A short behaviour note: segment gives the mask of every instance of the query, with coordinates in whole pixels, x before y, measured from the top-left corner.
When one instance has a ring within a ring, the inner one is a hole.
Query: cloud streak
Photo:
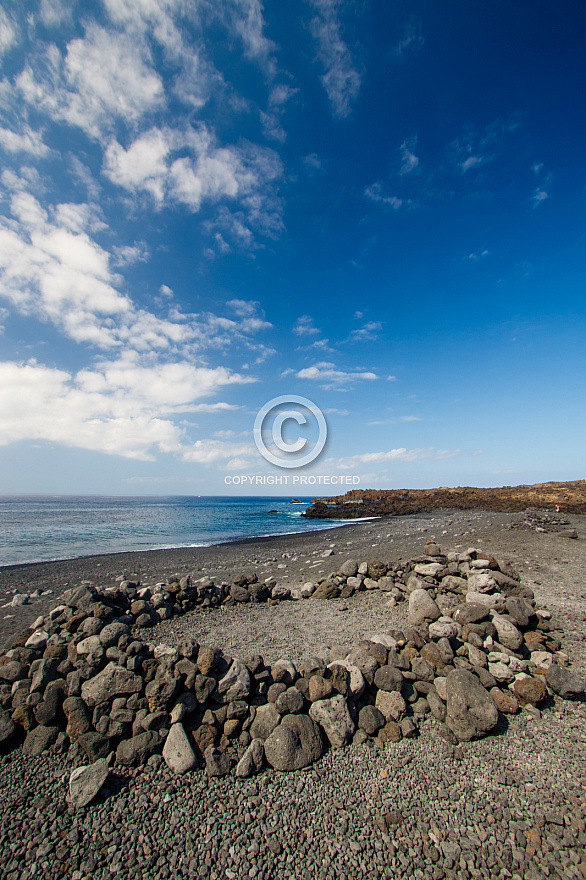
[[[311,0],[311,4],[317,13],[310,23],[311,32],[318,46],[318,58],[324,70],[321,80],[331,105],[333,114],[342,119],[349,115],[360,90],[361,77],[347,45],[342,38],[342,30],[338,13],[341,5],[339,0]]]

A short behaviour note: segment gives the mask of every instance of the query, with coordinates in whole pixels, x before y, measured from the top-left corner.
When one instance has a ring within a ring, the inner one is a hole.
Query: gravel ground
[[[586,878],[585,830],[586,744],[584,703],[555,699],[539,718],[524,710],[490,738],[454,747],[444,742],[433,719],[423,722],[418,738],[380,747],[374,742],[331,751],[309,769],[285,775],[269,769],[253,780],[209,779],[200,770],[177,778],[162,763],[138,771],[116,770],[94,804],[76,813],[66,804],[68,764],[62,756],[24,759],[20,748],[0,760],[0,877],[16,880],[40,877],[101,878],[287,878],[321,880],[349,878],[516,878]],[[512,559],[524,582],[535,590],[538,605],[549,608],[575,671],[586,673],[585,611],[586,517],[568,517],[581,538],[572,541],[553,534],[509,529],[519,515],[451,512],[357,524],[337,531],[259,542],[212,549],[196,570],[226,575],[230,566],[270,573],[293,585],[334,570],[345,558],[393,560],[421,553],[426,538],[434,536],[445,550],[479,546],[501,559]],[[257,650],[269,662],[283,656],[294,660],[327,644],[356,643],[364,634],[405,625],[406,607],[386,608],[383,595],[373,591],[347,600],[288,602],[193,613],[149,631],[149,639],[170,642],[188,634],[202,643],[214,644],[237,656]],[[134,564],[126,559],[100,557],[107,578],[122,573],[119,567]],[[81,575],[97,582],[96,557],[78,568]],[[52,602],[64,587],[54,567]],[[176,556],[163,558],[172,571],[183,571]],[[10,591],[16,584],[8,576],[1,586]],[[15,629],[9,617],[0,633]],[[156,577],[156,561],[151,555],[152,575]]]

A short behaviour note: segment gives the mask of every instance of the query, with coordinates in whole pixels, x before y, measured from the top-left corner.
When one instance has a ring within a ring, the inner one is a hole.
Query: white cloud
[[[472,169],[488,163],[494,160],[502,150],[506,139],[520,127],[521,122],[519,114],[513,114],[506,119],[498,119],[487,125],[483,131],[479,132],[471,125],[467,125],[463,134],[451,143],[449,150],[451,160],[460,173],[465,174]]]
[[[359,342],[373,341],[377,339],[379,334],[378,333],[382,328],[382,323],[378,321],[369,321],[360,328],[353,330],[350,335],[350,341]]]
[[[417,138],[413,137],[406,140],[402,143],[401,148],[402,164],[399,172],[400,176],[405,176],[414,172],[418,169],[419,163],[419,158],[411,151],[416,147]]]
[[[39,159],[48,156],[51,151],[43,141],[41,132],[34,131],[27,125],[23,125],[21,132],[15,132],[10,129],[0,127],[0,144],[7,153],[14,154],[26,153],[33,157]]]
[[[405,423],[418,421],[422,421],[422,418],[418,416],[409,415],[405,416],[395,417],[387,419],[375,421],[372,421],[368,423],[371,426],[389,425],[392,424]]]
[[[65,59],[55,44],[48,45],[44,56],[39,53],[16,79],[16,84],[25,100],[54,119],[81,128],[92,138],[100,140],[107,133],[113,130],[116,122],[121,120],[130,125],[135,124],[147,113],[164,106],[164,94],[161,78],[154,69],[146,43],[137,41],[127,34],[117,33],[92,23],[87,26],[85,37],[72,40],[68,45]]]
[[[395,196],[388,196],[383,193],[382,182],[376,182],[365,189],[364,194],[369,200],[374,202],[396,210],[400,209],[403,205],[403,200]]]
[[[286,133],[281,124],[281,120],[286,104],[299,90],[284,84],[277,84],[271,89],[268,100],[266,111],[261,111],[260,115],[265,135],[270,138],[283,143],[286,139]]]
[[[32,362],[25,364],[8,362],[0,363],[0,445],[27,440],[40,440],[143,460],[152,460],[155,451],[172,453],[182,458],[192,449],[183,432],[169,416],[178,412],[210,411],[201,407],[214,407],[214,411],[230,408],[228,404],[192,404],[195,399],[212,395],[223,386],[242,383],[250,380],[224,368],[199,368],[183,363],[144,366],[134,357],[129,355],[117,361],[105,362],[94,368],[82,370],[75,375]]]
[[[370,464],[379,462],[394,461],[410,462],[427,459],[435,459],[439,460],[459,455],[461,450],[437,450],[433,448],[425,449],[418,449],[397,448],[386,451],[367,453],[340,458],[327,460],[325,464],[334,465],[345,470],[351,469],[363,464]]]
[[[341,35],[341,26],[338,15],[340,4],[339,0],[310,0],[317,13],[310,23],[311,32],[318,45],[318,57],[324,69],[321,80],[330,101],[334,115],[342,118],[348,116],[353,102],[359,93],[361,82],[361,77],[354,63],[351,53]]]
[[[239,210],[234,215],[224,205],[207,227],[210,232],[219,227],[242,247],[249,248],[254,244],[254,233],[276,238],[282,228],[282,204],[273,191],[274,184],[283,175],[283,166],[276,152],[245,141],[236,145],[218,146],[210,129],[202,124],[197,130],[192,128],[181,131],[168,128],[153,128],[140,136],[126,149],[113,139],[105,150],[103,172],[112,182],[132,193],[148,192],[158,207],[168,202],[183,205],[193,212],[199,211],[203,203],[238,202]]]
[[[53,27],[70,21],[72,17],[72,4],[66,0],[41,0],[39,8],[39,12],[42,22],[48,27]]]
[[[422,48],[425,43],[422,31],[422,21],[420,16],[412,15],[407,22],[404,28],[403,35],[395,49],[395,53],[400,56],[405,56],[416,52]]]
[[[170,150],[170,145],[164,132],[154,128],[140,136],[126,150],[115,140],[111,141],[105,152],[103,171],[110,181],[130,191],[144,190],[150,194],[158,205],[164,200],[166,186],[165,181],[169,172],[167,160]]]
[[[76,342],[87,343],[102,349],[127,347],[143,352],[161,352],[171,355],[180,350],[184,358],[208,348],[225,348],[240,343],[263,359],[273,351],[258,343],[252,343],[249,337],[272,326],[261,313],[249,313],[234,320],[209,313],[186,315],[173,308],[166,317],[159,317],[144,309],[137,308],[121,289],[123,279],[112,270],[111,264],[145,257],[141,244],[117,246],[113,256],[94,241],[84,227],[91,228],[96,222],[94,209],[87,205],[64,204],[46,211],[32,195],[19,189],[15,182],[11,205],[14,220],[0,218],[0,296],[20,312],[51,322]]]
[[[532,203],[534,208],[538,207],[539,205],[549,197],[547,192],[543,189],[537,188],[533,194],[531,198]]]
[[[300,336],[307,335],[315,335],[320,333],[319,329],[313,325],[313,318],[307,315],[303,315],[298,318],[293,330],[295,334]]]
[[[341,390],[353,384],[359,380],[363,380],[372,381],[378,378],[376,374],[372,372],[349,372],[337,370],[334,364],[329,362],[320,362],[310,367],[304,368],[295,374],[298,378],[327,383],[321,386],[327,389]]]
[[[248,442],[242,443],[227,441],[216,439],[206,439],[196,441],[193,445],[183,449],[182,455],[183,461],[200,463],[205,465],[220,463],[243,456],[250,455],[253,450],[252,444]]]
[[[14,21],[10,18],[2,8],[0,8],[0,56],[16,45],[18,36],[18,27]]]
[[[132,265],[138,262],[146,262],[150,256],[150,252],[148,247],[145,242],[139,242],[132,245],[119,246],[113,245],[112,252],[114,256],[114,262],[116,266],[123,267],[128,265]]]

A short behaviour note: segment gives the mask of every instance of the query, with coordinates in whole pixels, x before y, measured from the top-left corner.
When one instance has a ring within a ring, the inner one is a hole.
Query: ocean
[[[43,496],[0,495],[0,566],[72,558],[97,554],[212,545],[247,538],[305,532],[331,528],[341,522],[305,519],[300,515],[310,503],[311,498],[299,497],[303,504],[290,504],[291,498],[206,496]]]

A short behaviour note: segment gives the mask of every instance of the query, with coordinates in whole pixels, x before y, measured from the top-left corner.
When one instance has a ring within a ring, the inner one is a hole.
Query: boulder
[[[438,640],[444,638],[450,639],[456,637],[458,634],[458,627],[454,621],[450,618],[442,617],[433,622],[429,626],[429,634],[431,639]]]
[[[379,690],[376,695],[375,708],[381,712],[385,722],[392,721],[400,721],[404,716],[406,712],[406,703],[401,694],[397,691],[388,692],[383,690]]]
[[[328,668],[332,673],[333,680],[336,675],[336,669],[343,669],[348,673],[347,682],[347,696],[353,700],[357,700],[362,694],[366,686],[366,683],[363,675],[359,668],[351,663],[347,660],[337,660],[329,664]]]
[[[472,623],[476,623],[485,620],[489,614],[489,609],[486,604],[482,603],[467,602],[464,604],[458,605],[453,612],[453,617],[455,621],[463,626]]]
[[[160,742],[160,738],[156,732],[152,731],[146,731],[130,738],[120,742],[116,751],[116,762],[124,766],[130,766],[140,764],[144,764],[148,758],[152,754],[158,749]]]
[[[313,702],[309,710],[310,717],[322,727],[332,747],[341,748],[348,744],[355,731],[355,725],[350,716],[347,703],[343,696],[338,694],[328,699],[320,700]]]
[[[125,624],[119,621],[115,621],[107,625],[99,632],[99,640],[102,646],[105,648],[111,647],[117,645],[120,638],[124,635],[130,635],[130,628]]]
[[[39,725],[28,732],[22,748],[24,755],[31,757],[36,757],[53,745],[57,739],[59,732],[58,727],[47,727],[43,725]]]
[[[426,590],[422,589],[416,589],[409,595],[409,606],[408,615],[409,623],[415,626],[421,625],[428,621],[434,621],[441,617],[442,613],[439,607]]]
[[[355,577],[358,571],[358,561],[351,559],[349,559],[341,565],[339,572],[340,575],[344,577]]]
[[[367,705],[361,709],[358,718],[358,725],[359,729],[364,730],[368,735],[373,736],[377,733],[379,729],[383,727],[385,723],[385,717],[379,709],[371,705]]]
[[[468,741],[482,736],[496,726],[499,716],[497,707],[492,697],[485,689],[478,678],[472,673],[466,670],[461,669],[451,672],[446,678],[446,724],[452,731],[459,741]]]
[[[208,777],[221,777],[227,775],[230,771],[232,764],[231,760],[227,753],[222,751],[211,744],[206,749],[204,753],[205,766],[205,770]]]
[[[494,611],[491,616],[492,621],[497,631],[499,643],[512,651],[516,651],[523,645],[523,635],[511,621]]]
[[[321,758],[323,754],[323,741],[318,724],[306,715],[291,715],[285,717],[265,741],[265,756],[269,764],[275,769],[281,771],[289,771],[298,770],[310,765]]]
[[[260,739],[253,739],[236,766],[235,775],[240,778],[247,778],[257,773],[262,769],[264,757],[264,742]]]
[[[180,723],[176,723],[171,725],[170,729],[163,748],[162,755],[165,762],[170,769],[177,774],[182,774],[191,770],[197,766],[197,758],[185,731],[184,726]]]
[[[259,739],[265,741],[281,721],[281,716],[274,703],[270,703],[256,707],[255,717],[250,727],[250,734],[253,739]]]
[[[5,709],[0,708],[0,745],[10,739],[14,733],[16,728],[15,724],[10,715]]]
[[[579,696],[586,690],[586,683],[582,677],[575,673],[561,666],[556,663],[552,663],[546,671],[546,682],[553,692],[565,699],[568,699]]]
[[[73,770],[69,779],[69,802],[76,808],[82,808],[88,805],[97,795],[108,778],[110,772],[108,761],[104,759],[100,759],[88,766],[82,766]]]
[[[92,708],[99,704],[120,695],[127,694],[140,693],[143,686],[142,678],[129,670],[111,661],[104,669],[95,676],[82,684],[81,697],[88,707]]]
[[[228,703],[232,701],[249,698],[251,685],[250,674],[247,668],[241,661],[234,659],[230,667],[224,677],[220,679],[217,686],[216,697],[220,702]]]
[[[538,707],[547,697],[547,689],[543,680],[530,676],[517,678],[512,687],[512,691],[522,705],[530,704]]]
[[[394,691],[400,691],[404,682],[403,676],[400,670],[393,666],[389,665],[385,665],[377,669],[374,676],[374,683],[378,689],[389,692]]]

